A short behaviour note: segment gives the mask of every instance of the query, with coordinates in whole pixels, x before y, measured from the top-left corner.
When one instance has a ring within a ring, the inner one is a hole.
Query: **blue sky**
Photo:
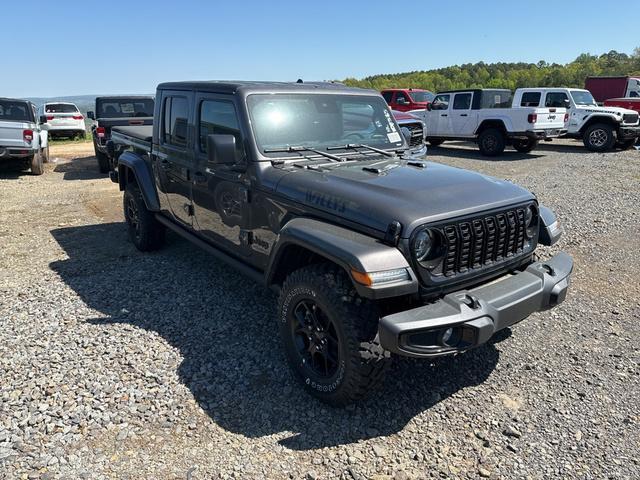
[[[581,53],[599,54],[612,50],[630,53],[640,45],[636,16],[622,14],[621,8],[607,8],[617,3],[587,0],[394,2],[388,1],[247,1],[225,2],[182,0],[178,2],[137,0],[67,1],[28,0],[29,13],[22,2],[3,1],[0,40],[4,73],[0,76],[0,96],[53,96],[107,93],[151,93],[158,82],[174,80],[205,79],[324,80],[427,69],[478,61],[569,62]]]

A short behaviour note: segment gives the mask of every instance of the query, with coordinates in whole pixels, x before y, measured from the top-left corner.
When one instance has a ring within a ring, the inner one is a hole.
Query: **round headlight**
[[[433,238],[429,230],[421,230],[416,236],[414,242],[414,254],[417,260],[421,261],[425,260],[431,251],[433,244]]]
[[[525,219],[526,233],[528,238],[532,238],[535,234],[535,230],[537,225],[537,210],[534,205],[530,205],[525,211]]]

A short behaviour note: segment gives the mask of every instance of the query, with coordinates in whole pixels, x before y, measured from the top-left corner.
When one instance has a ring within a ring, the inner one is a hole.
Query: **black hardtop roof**
[[[96,97],[96,101],[100,100],[111,99],[117,99],[115,100],[122,99],[151,99],[155,98],[151,95],[104,95],[106,96],[102,96]]]
[[[462,93],[471,92],[475,93],[487,91],[496,92],[496,91],[501,92],[506,92],[511,93],[511,90],[507,89],[495,88],[472,88],[468,89],[462,89],[450,90],[440,91],[436,94],[458,93]]]
[[[28,100],[18,98],[0,97],[0,101],[22,102],[31,104],[34,103]]]
[[[166,82],[158,85],[158,90],[188,90],[205,91],[215,93],[221,93],[232,94],[240,92],[246,93],[255,92],[266,93],[270,92],[287,93],[317,93],[321,92],[349,94],[373,94],[380,95],[377,91],[351,87],[345,85],[340,83],[328,82],[286,82],[264,81],[180,81],[178,82]]]

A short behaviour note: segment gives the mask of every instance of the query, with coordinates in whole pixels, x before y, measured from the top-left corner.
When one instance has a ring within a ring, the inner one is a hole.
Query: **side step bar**
[[[185,229],[181,226],[173,222],[162,215],[156,214],[155,217],[159,222],[175,232],[192,243],[201,248],[218,259],[226,263],[244,275],[245,275],[261,285],[266,286],[264,273],[252,267],[251,267],[234,257],[229,255],[221,250],[216,248]]]

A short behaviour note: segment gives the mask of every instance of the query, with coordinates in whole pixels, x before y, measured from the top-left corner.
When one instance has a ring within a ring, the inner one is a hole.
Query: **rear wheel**
[[[505,147],[505,137],[502,131],[496,128],[488,128],[481,133],[478,139],[479,150],[482,155],[492,157],[501,155],[504,151]]]
[[[49,146],[47,143],[47,146],[42,150],[43,158],[43,162],[45,163],[49,163],[50,161],[50,157]]]
[[[37,175],[42,175],[44,172],[43,157],[40,150],[31,157],[30,162],[30,166],[32,174]]]
[[[538,140],[534,139],[528,139],[524,140],[513,140],[513,146],[515,150],[521,153],[528,153],[535,149],[538,144]]]
[[[430,145],[435,147],[439,146],[444,143],[444,140],[440,139],[430,139],[428,141]]]
[[[374,304],[358,296],[350,280],[342,269],[328,264],[318,264],[301,268],[288,276],[282,288],[279,300],[279,328],[289,364],[298,379],[307,391],[322,401],[335,406],[343,406],[362,399],[381,383],[390,360],[390,354],[382,348],[377,337],[378,313]]]
[[[111,167],[109,157],[105,154],[98,151],[97,153],[96,151],[96,156],[98,163],[100,173],[107,173],[110,171]]]
[[[595,152],[605,152],[610,151],[614,147],[616,140],[613,128],[607,124],[600,123],[589,126],[584,132],[583,137],[583,143],[588,150]]]
[[[140,190],[135,183],[128,183],[125,189],[123,200],[123,204],[125,220],[127,224],[129,237],[138,250],[143,251],[150,251],[158,249],[163,245],[165,236],[165,227],[157,221],[153,213],[148,210],[145,203]]]

